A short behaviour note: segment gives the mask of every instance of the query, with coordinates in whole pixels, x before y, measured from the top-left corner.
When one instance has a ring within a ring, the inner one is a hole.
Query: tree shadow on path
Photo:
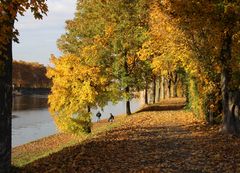
[[[138,113],[142,112],[157,111],[172,111],[183,110],[186,105],[186,101],[185,98],[170,98],[172,99],[161,100],[160,103],[153,104],[147,105],[146,105],[142,108],[135,113]]]
[[[218,126],[208,126],[194,119],[191,113],[180,110],[186,105],[172,102],[174,104],[151,105],[140,110],[141,113],[128,117],[123,125],[112,130],[101,134],[96,137],[74,146],[62,149],[63,150],[31,163],[22,168],[19,172],[38,173],[42,173],[46,172],[51,173],[117,173],[139,172],[144,173],[152,172],[161,173],[222,173],[226,172],[235,173],[240,172],[240,150],[238,149],[240,145],[240,139],[218,133]]]
[[[152,105],[145,107],[144,107],[140,110],[135,113],[137,113],[151,111],[168,111],[173,110],[171,111],[178,110],[182,110],[185,106],[185,104],[176,104],[174,105]]]
[[[119,172],[125,173],[128,172],[172,172],[181,173],[226,172],[239,172],[240,153],[237,149],[240,143],[235,139],[224,137],[220,135],[210,128],[199,124],[193,124],[191,125],[176,125],[172,126],[164,125],[159,125],[132,127],[124,127],[113,130],[91,140],[85,142],[85,143],[64,149],[45,158],[36,161],[22,168],[21,172],[44,173],[42,172],[56,173],[60,172],[67,173],[110,172],[108,173]]]

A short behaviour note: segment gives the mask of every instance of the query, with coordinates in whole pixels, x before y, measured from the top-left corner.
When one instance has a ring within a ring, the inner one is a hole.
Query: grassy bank
[[[125,124],[133,118],[137,116],[140,116],[142,111],[149,111],[158,109],[159,103],[156,104],[145,106],[141,108],[141,109],[131,116],[121,115],[115,117],[115,121],[112,123],[110,123],[105,119],[93,124],[92,133],[88,135],[76,136],[69,134],[64,133],[60,133],[43,138],[23,145],[13,148],[12,153],[12,165],[16,167],[23,167],[29,163],[30,163],[41,158],[46,157],[51,154],[60,151],[64,148],[72,146],[81,144],[105,134],[109,131],[113,129],[121,126]],[[161,101],[161,106],[160,110],[169,109],[169,105],[175,106],[180,105],[180,110],[186,99],[179,98],[175,98],[177,99],[165,100]]]
[[[125,115],[122,115],[115,117],[115,122],[111,123],[107,122],[106,118],[97,123],[93,123],[92,133],[88,135],[77,136],[65,133],[60,133],[43,138],[20,146],[13,148],[12,153],[12,165],[17,167],[21,167],[40,158],[42,158],[59,151],[66,147],[67,147],[82,143],[87,140],[91,139],[100,134],[108,131],[112,129],[121,125],[126,117]]]

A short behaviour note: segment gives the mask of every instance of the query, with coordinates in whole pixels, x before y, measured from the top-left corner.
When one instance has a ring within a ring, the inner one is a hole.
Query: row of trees
[[[109,100],[116,101],[125,98],[126,102],[127,114],[131,114],[130,107],[130,101],[135,91],[143,90],[147,91],[149,85],[152,81],[154,89],[157,77],[162,77],[162,85],[167,85],[169,95],[171,95],[171,84],[175,88],[173,92],[176,97],[177,84],[187,85],[185,89],[189,106],[198,116],[212,122],[215,117],[223,116],[223,131],[230,133],[240,133],[240,125],[238,116],[239,102],[237,91],[239,84],[238,76],[239,72],[239,15],[240,5],[238,1],[214,0],[207,2],[195,0],[187,2],[166,0],[162,1],[156,0],[149,1],[145,0],[102,1],[98,0],[82,0],[77,2],[77,7],[74,19],[66,22],[66,33],[58,41],[58,46],[64,55],[59,58],[53,57],[52,61],[55,66],[48,70],[48,76],[53,79],[53,85],[52,94],[49,98],[52,114],[61,129],[66,130],[77,129],[76,124],[82,124],[78,128],[83,131],[89,128],[79,128],[90,125],[90,108],[98,106],[103,107]],[[64,85],[59,83],[65,79]]]
[[[112,1],[87,0],[83,1],[78,1],[74,20],[66,21],[66,33],[57,41],[59,49],[63,52],[63,56],[59,58],[52,56],[51,61],[54,66],[48,69],[47,76],[53,80],[52,94],[49,96],[50,108],[51,113],[61,130],[75,132],[90,131],[87,127],[91,125],[91,117],[90,108],[105,106],[109,101],[116,102],[123,99],[126,100],[126,114],[131,115],[130,102],[133,97],[135,92],[146,89],[145,103],[148,103],[147,92],[151,83],[153,83],[152,89],[153,93],[153,101],[157,101],[156,94],[156,84],[158,77],[162,83],[162,97],[165,98],[165,87],[171,97],[171,92],[173,87],[174,96],[177,96],[177,88],[180,83],[184,84],[183,80],[184,70],[176,54],[172,54],[166,50],[165,54],[160,50],[161,44],[158,40],[160,36],[158,31],[162,26],[156,20],[158,12],[154,11],[156,4],[145,0],[138,0],[131,1],[127,0],[117,1]],[[165,38],[165,42],[172,41],[171,38]]]
[[[184,79],[185,75],[184,71],[180,71],[176,72],[168,73],[166,76],[162,75],[158,76],[154,75],[152,79],[150,81],[146,82],[146,86],[145,86],[143,95],[145,104],[160,102],[160,100],[165,99],[179,97],[185,97],[187,94],[186,87],[187,87],[185,82]]]
[[[237,94],[239,89],[239,54],[240,56],[239,42],[240,2],[236,0],[223,1],[219,0],[217,1],[210,1],[207,3],[203,1],[192,1],[184,2],[180,1],[174,2],[169,1],[159,2],[160,12],[161,13],[170,19],[168,22],[174,30],[168,33],[174,38],[174,42],[177,47],[181,49],[182,55],[178,56],[188,75],[189,91],[191,106],[195,112],[201,116],[207,115],[210,119],[214,119],[210,116],[223,116],[223,126],[222,130],[229,133],[239,134],[240,130],[239,115],[239,94]]]
[[[51,87],[51,81],[46,76],[46,71],[47,71],[45,66],[41,64],[33,62],[15,61],[13,61],[13,70],[12,74],[13,74],[12,78],[14,87],[20,88],[18,87],[33,88],[47,88]]]
[[[49,68],[48,75],[53,81],[52,95],[49,98],[51,113],[58,123],[60,129],[68,131],[86,131],[85,124],[89,127],[91,118],[89,109],[95,107],[104,107],[109,101],[116,102],[122,99],[126,99],[126,114],[131,115],[130,105],[130,101],[133,97],[133,93],[142,89],[145,87],[145,79],[149,78],[150,64],[140,59],[137,53],[143,43],[147,38],[147,30],[148,6],[146,0],[134,1],[125,0],[121,1],[106,1],[92,0],[90,1],[78,1],[74,20],[67,21],[66,32],[58,41],[58,46],[64,55],[58,59],[54,57],[52,58],[53,68]],[[64,80],[64,84],[60,82]]]
[[[152,81],[156,85],[156,79],[159,75],[157,70],[153,71],[153,69],[160,69],[159,64],[152,62],[152,56],[147,57],[143,57],[140,51],[143,45],[149,38],[149,20],[150,4],[147,0],[133,1],[128,0],[104,2],[97,0],[91,1],[79,1],[77,4],[77,11],[73,20],[67,21],[66,32],[58,41],[58,46],[64,55],[58,59],[53,56],[51,60],[55,67],[48,69],[48,75],[53,81],[52,93],[49,98],[51,112],[60,129],[67,131],[85,131],[86,127],[91,124],[91,118],[89,108],[105,106],[109,101],[116,102],[123,99],[126,99],[126,114],[131,115],[130,105],[130,101],[134,96],[135,92],[145,89]],[[170,76],[173,72],[165,69],[166,77]]]

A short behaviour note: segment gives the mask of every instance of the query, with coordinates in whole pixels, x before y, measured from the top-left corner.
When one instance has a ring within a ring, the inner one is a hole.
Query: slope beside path
[[[240,172],[240,151],[238,148],[240,145],[240,139],[230,136],[223,135],[218,132],[219,126],[209,126],[194,117],[192,113],[181,109],[183,106],[181,101],[177,99],[161,104],[163,109],[157,104],[153,105],[151,108],[147,107],[135,114],[125,119],[121,126],[115,128],[105,133],[102,133],[93,138],[74,146],[66,148],[58,152],[29,164],[22,168],[21,172],[26,172],[41,173],[45,172],[52,173],[83,173],[94,172],[98,173],[105,172],[113,173],[114,172],[139,172],[143,173],[147,172],[166,173],[174,172],[179,173],[200,173],[215,172],[219,173],[228,172],[234,173]]]

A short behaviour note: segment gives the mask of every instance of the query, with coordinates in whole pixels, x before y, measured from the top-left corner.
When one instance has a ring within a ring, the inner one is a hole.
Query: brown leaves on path
[[[218,133],[219,126],[209,126],[195,119],[192,113],[182,110],[170,111],[152,111],[137,113],[127,118],[122,126],[100,135],[81,144],[72,147],[66,148],[59,152],[42,159],[36,161],[24,167],[21,172],[28,172],[39,173],[47,172],[56,173],[61,172],[65,173],[110,172],[151,172],[202,173],[215,172],[219,173],[228,172],[240,172],[240,151],[238,147],[240,143],[240,139]]]

